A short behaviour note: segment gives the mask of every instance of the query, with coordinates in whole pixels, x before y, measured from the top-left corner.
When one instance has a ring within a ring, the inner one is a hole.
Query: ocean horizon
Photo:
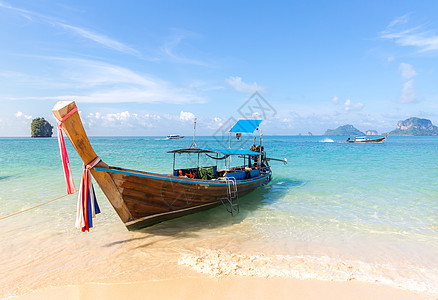
[[[274,135],[262,137],[268,157],[288,159],[288,165],[272,161],[273,181],[240,199],[240,213],[233,217],[222,206],[162,223],[134,232],[127,230],[98,186],[94,184],[99,205],[102,211],[94,220],[94,227],[86,234],[74,228],[77,194],[67,196],[53,202],[0,221],[0,258],[4,266],[0,270],[0,297],[20,295],[40,288],[95,282],[134,282],[146,277],[151,279],[182,278],[191,274],[205,274],[212,277],[237,276],[273,277],[378,283],[412,291],[431,297],[438,297],[438,191],[436,187],[438,159],[438,136],[390,136],[383,144],[347,144],[344,136],[294,136]],[[24,210],[66,194],[65,182],[56,138],[0,137],[0,218]],[[171,174],[173,156],[166,151],[191,146],[191,135],[179,140],[166,140],[166,136],[126,136],[122,137],[92,136],[90,141],[95,151],[108,165],[163,174]],[[196,136],[197,147],[228,147],[228,138]],[[78,189],[82,162],[66,138],[75,184]],[[249,148],[252,138],[237,140],[233,137],[233,147]],[[190,165],[193,161],[177,154],[177,166]]]

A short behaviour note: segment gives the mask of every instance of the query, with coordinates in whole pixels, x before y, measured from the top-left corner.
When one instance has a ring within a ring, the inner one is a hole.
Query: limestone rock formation
[[[397,125],[397,129],[390,132],[390,135],[428,135],[438,135],[438,127],[433,125],[431,121],[427,119],[423,119],[415,117],[410,118],[403,121],[399,121]]]
[[[31,124],[31,137],[51,137],[53,133],[52,131],[53,127],[50,123],[43,118],[34,118]]]
[[[334,129],[327,129],[327,130],[324,135],[333,136],[353,136],[364,135],[364,133],[355,128],[353,125],[344,125],[332,130]]]

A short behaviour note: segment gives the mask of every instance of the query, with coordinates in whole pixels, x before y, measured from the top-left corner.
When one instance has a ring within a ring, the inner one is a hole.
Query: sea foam
[[[329,138],[324,138],[324,139],[319,142],[328,143],[332,143],[335,141]]]
[[[313,279],[331,281],[349,281],[354,280],[371,283],[378,283],[409,290],[428,294],[432,296],[438,296],[438,288],[436,284],[438,280],[438,272],[419,268],[407,267],[397,267],[387,264],[371,264],[360,261],[338,259],[326,256],[319,257],[306,255],[298,256],[253,254],[255,255],[237,254],[222,250],[200,249],[197,254],[185,254],[179,259],[178,263],[189,267],[197,272],[207,274],[214,277],[239,276],[246,276],[270,278],[286,278]]]

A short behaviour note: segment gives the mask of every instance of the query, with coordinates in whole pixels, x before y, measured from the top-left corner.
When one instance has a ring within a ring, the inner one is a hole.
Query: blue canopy
[[[238,149],[231,149],[225,148],[223,149],[207,149],[209,150],[213,152],[214,152],[226,155],[262,155],[261,153],[248,150]]]
[[[242,133],[252,133],[255,131],[262,121],[263,120],[255,120],[241,119],[231,128],[229,132]]]
[[[170,153],[217,153],[225,155],[262,155],[261,153],[248,150],[236,149],[230,149],[226,148],[222,149],[214,148],[202,148],[204,149],[196,148],[186,148],[182,149],[178,149],[170,151],[167,152]]]

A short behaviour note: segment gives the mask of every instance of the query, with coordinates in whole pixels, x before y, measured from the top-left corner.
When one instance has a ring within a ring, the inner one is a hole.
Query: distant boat
[[[181,139],[185,137],[183,136],[173,134],[169,135],[165,138],[168,139]]]
[[[345,141],[348,143],[382,143],[386,138],[389,134],[388,132],[387,135],[383,137],[375,139],[369,139],[365,136],[366,137],[355,137],[354,140],[352,140],[349,138]]]

